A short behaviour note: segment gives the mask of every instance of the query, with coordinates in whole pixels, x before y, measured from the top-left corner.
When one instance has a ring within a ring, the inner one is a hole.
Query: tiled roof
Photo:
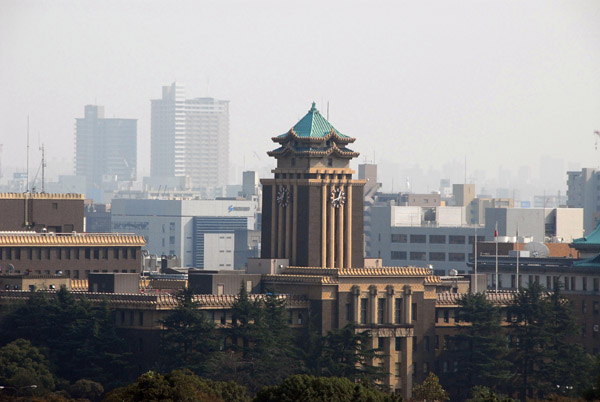
[[[431,271],[429,268],[415,267],[383,267],[381,268],[344,268],[339,271],[339,276],[420,276],[431,277]]]
[[[131,234],[118,234],[114,233],[100,234],[83,233],[63,234],[23,233],[0,232],[0,246],[75,246],[145,246],[145,237]]]
[[[289,142],[288,143],[272,151],[266,152],[270,156],[280,156],[289,153],[293,153],[294,155],[307,156],[320,156],[324,157],[333,154],[343,157],[356,157],[360,154],[346,147],[338,147],[336,143],[334,143],[328,147],[325,148],[296,146]]]
[[[334,133],[341,138],[351,138],[342,134],[333,127],[320,113],[316,108],[314,101],[311,108],[305,116],[288,132],[279,136],[279,138],[285,137],[293,131],[299,138],[322,138]]]
[[[511,303],[514,299],[516,292],[512,291],[500,291],[498,292],[486,292],[486,299],[497,305],[507,305]],[[442,293],[438,293],[437,298],[436,305],[458,305],[458,301],[466,295],[463,293],[453,293],[446,292]]]
[[[333,284],[338,283],[336,279],[330,276],[308,275],[279,274],[268,274],[263,276],[263,280],[267,282],[274,281],[279,283],[283,282],[302,283],[312,283],[329,284]]]
[[[105,293],[77,292],[73,291],[75,295],[82,296],[91,301],[95,301],[100,302],[106,300],[107,303],[113,307],[117,307],[120,305],[132,305],[130,304],[153,306],[157,308],[174,308],[177,304],[177,300],[173,295],[166,293],[153,295],[143,294],[117,294]],[[194,301],[198,302],[200,307],[231,307],[238,295],[194,295]],[[279,299],[286,300],[286,306],[291,307],[308,307],[308,301],[305,296],[287,295],[278,295]],[[32,293],[28,291],[0,291],[0,300],[20,300],[28,298]],[[264,299],[266,295],[262,294],[248,294],[250,300]],[[56,293],[53,291],[44,291],[50,294]]]
[[[0,199],[37,199],[60,200],[83,200],[85,199],[83,194],[78,194],[70,193],[64,194],[60,193],[0,193]]]

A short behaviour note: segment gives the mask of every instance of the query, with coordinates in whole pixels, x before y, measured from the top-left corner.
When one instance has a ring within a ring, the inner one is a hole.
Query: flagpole
[[[495,239],[495,291],[497,294],[498,290],[498,282],[499,278],[498,269],[498,232],[497,230],[498,224],[497,220],[495,226],[495,231],[494,235]]]
[[[474,252],[475,255],[474,258],[474,272],[475,278],[474,277],[475,292],[473,293],[478,293],[477,279],[477,226],[475,229]]]
[[[519,256],[520,252],[519,247],[519,237],[518,224],[517,222],[516,239],[516,247],[517,251],[516,264],[516,285],[517,289],[520,289],[519,272]]]

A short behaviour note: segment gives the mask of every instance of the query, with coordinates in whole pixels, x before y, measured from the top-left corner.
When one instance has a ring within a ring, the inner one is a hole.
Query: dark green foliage
[[[0,343],[4,344],[18,338],[28,339],[35,346],[46,352],[51,364],[57,375],[70,381],[86,378],[99,382],[106,386],[110,386],[124,379],[129,356],[124,341],[117,335],[113,315],[106,304],[94,306],[83,297],[77,297],[63,288],[55,294],[33,293],[30,298],[5,316],[0,324]]]
[[[531,283],[527,289],[521,289],[509,309],[509,314],[515,319],[512,326],[513,344],[513,359],[517,375],[517,388],[520,392],[521,399],[533,395],[545,395],[558,392],[565,396],[573,396],[582,392],[590,382],[591,360],[580,345],[571,342],[570,338],[576,334],[576,326],[570,304],[560,294],[558,289],[549,294],[538,283]]]
[[[180,368],[187,368],[200,375],[205,374],[209,363],[214,356],[218,349],[218,345],[215,334],[215,327],[213,322],[208,320],[204,312],[198,309],[197,303],[193,301],[193,290],[186,288],[176,295],[178,305],[161,322],[164,328],[161,340],[161,364],[167,371]]]
[[[108,393],[104,400],[106,402],[163,401],[184,402],[245,402],[250,401],[244,388],[232,382],[218,382],[201,378],[186,370],[175,370],[168,374],[162,375],[155,372],[149,372],[141,376],[132,384],[114,390]]]
[[[507,339],[501,328],[501,320],[500,309],[487,300],[484,293],[466,294],[459,302],[459,321],[466,324],[461,326],[458,335],[452,338],[456,347],[455,359],[459,361],[458,372],[453,381],[461,388],[467,390],[476,385],[485,386],[497,389],[508,382],[512,375],[510,362],[506,359],[508,352],[508,344]]]
[[[449,395],[442,387],[439,383],[438,377],[433,373],[429,373],[429,374],[422,384],[414,386],[412,392],[412,400],[416,402],[444,402],[449,400]]]
[[[514,400],[503,394],[498,394],[493,392],[490,388],[482,386],[475,386],[471,391],[471,398],[465,402],[514,402]]]
[[[306,375],[295,375],[284,380],[280,385],[267,387],[260,390],[253,400],[255,402],[292,402],[296,401],[309,402],[320,402],[324,401],[335,402],[399,402],[403,399],[398,396],[385,393],[376,389],[359,384],[354,383],[347,378],[325,377],[317,377]]]
[[[212,377],[219,379],[232,379],[248,388],[251,393],[258,391],[262,386],[277,384],[287,377],[298,372],[300,368],[296,355],[296,348],[291,330],[287,323],[287,316],[285,308],[285,300],[280,298],[273,294],[268,294],[262,299],[251,300],[243,286],[232,308],[232,325],[226,332],[228,340],[225,352],[220,354],[219,358],[213,362],[214,368]]]
[[[42,353],[27,340],[23,339],[18,339],[10,343],[0,349],[0,384],[18,389],[32,385],[36,385],[36,393],[42,393],[54,390],[55,386],[55,380],[48,366],[48,361]]]
[[[350,323],[343,328],[331,331],[323,338],[322,344],[322,348],[319,359],[320,375],[348,378],[351,381],[365,381],[372,384],[383,377],[383,368],[377,365],[373,365],[374,360],[381,356],[376,349],[371,348],[371,336],[368,330],[360,330],[355,323]]]
[[[104,389],[102,385],[96,382],[90,380],[82,379],[74,383],[70,388],[70,393],[72,397],[76,398],[87,399],[91,401],[99,401],[101,397],[104,392]]]

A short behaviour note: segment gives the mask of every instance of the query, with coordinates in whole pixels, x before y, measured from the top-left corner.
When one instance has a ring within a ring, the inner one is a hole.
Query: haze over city
[[[263,178],[275,162],[264,153],[273,147],[270,138],[283,133],[310,108],[312,100],[339,131],[358,139],[351,147],[362,154],[357,162],[377,162],[384,190],[407,191],[437,191],[440,178],[476,183],[478,192],[506,188],[525,196],[566,190],[566,170],[600,166],[600,151],[595,150],[594,130],[600,129],[600,5],[597,1],[461,2],[258,2],[58,1],[1,1],[0,6],[0,136],[4,179],[25,168],[27,116],[30,120],[32,171],[39,165],[39,143],[46,144],[49,177],[73,173],[74,119],[83,115],[84,104],[104,105],[106,117],[138,118],[138,178],[150,173],[150,99],[160,98],[161,87],[175,81],[185,86],[188,97],[209,96],[230,101],[230,183],[240,183],[242,170],[257,169]]]

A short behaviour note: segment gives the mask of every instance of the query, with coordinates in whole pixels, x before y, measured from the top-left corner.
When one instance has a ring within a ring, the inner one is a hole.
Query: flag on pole
[[[496,242],[497,240],[498,234],[497,227],[498,225],[496,221],[494,236]]]

